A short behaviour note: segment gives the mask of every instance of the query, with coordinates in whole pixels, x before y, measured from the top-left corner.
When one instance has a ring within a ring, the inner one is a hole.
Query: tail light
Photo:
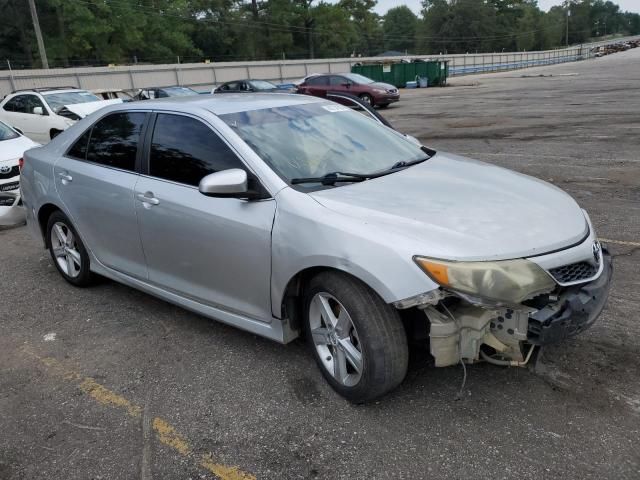
[[[24,164],[24,159],[22,156],[20,159],[19,157],[18,164],[19,170],[22,171]]]

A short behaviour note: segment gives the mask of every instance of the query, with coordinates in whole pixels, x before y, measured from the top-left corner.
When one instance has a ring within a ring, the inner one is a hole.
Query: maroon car
[[[333,92],[348,93],[359,97],[371,106],[386,107],[391,103],[399,101],[400,96],[397,88],[389,84],[377,82],[361,75],[350,73],[343,74],[329,74],[313,75],[306,78],[297,88],[297,93],[312,95],[321,97],[325,97],[328,92]]]

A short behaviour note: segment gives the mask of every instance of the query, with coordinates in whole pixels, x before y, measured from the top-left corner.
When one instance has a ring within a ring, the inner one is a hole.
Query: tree
[[[415,37],[418,24],[418,17],[405,5],[389,9],[383,19],[384,44],[386,50],[412,51],[415,47]]]
[[[382,29],[379,16],[372,11],[376,4],[376,0],[340,0],[339,5],[342,8],[348,13],[357,33],[357,38],[352,46],[354,53],[366,56],[374,55],[382,51],[384,45]]]

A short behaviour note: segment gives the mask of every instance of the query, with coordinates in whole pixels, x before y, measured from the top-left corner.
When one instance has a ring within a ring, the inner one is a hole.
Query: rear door
[[[149,132],[147,143],[148,162],[135,190],[137,214],[149,273],[150,282],[182,296],[261,320],[270,319],[271,230],[275,212],[275,200],[248,201],[235,198],[215,198],[202,195],[197,188],[200,180],[209,173],[232,168],[241,168],[252,174],[235,152],[209,125],[197,118],[181,114],[158,113],[153,131]]]
[[[306,81],[306,85],[303,92],[311,95],[322,97],[326,97],[326,93],[329,88],[329,76],[324,75],[310,78]]]
[[[140,279],[147,279],[146,265],[141,244],[135,209],[134,188],[139,176],[136,170],[139,163],[139,145],[142,139],[148,113],[141,111],[129,111],[108,114],[97,122],[82,135],[64,156],[57,161],[54,167],[56,189],[85,244],[105,266]]]

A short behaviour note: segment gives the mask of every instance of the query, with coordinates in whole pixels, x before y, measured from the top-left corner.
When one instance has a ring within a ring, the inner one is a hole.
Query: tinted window
[[[317,77],[313,77],[308,79],[306,82],[307,85],[311,85],[315,86],[326,85],[328,84],[328,77],[324,76],[319,76]]]
[[[239,88],[238,82],[233,82],[225,84],[221,87],[221,90],[228,91],[238,90]]]
[[[224,142],[208,127],[200,121],[189,117],[169,114],[159,114],[156,123],[153,135],[150,156],[150,175],[185,184],[197,186],[203,177],[217,171],[233,168],[243,168],[243,164]]]
[[[93,126],[87,156],[87,160],[108,166],[133,171],[135,167],[136,152],[141,130],[145,117],[145,113],[137,112],[130,113],[115,113],[104,118]]]
[[[347,80],[343,77],[337,76],[333,76],[331,77],[330,78],[330,85],[335,86],[340,86],[347,82]]]
[[[80,137],[67,153],[68,156],[78,159],[85,160],[87,155],[87,151],[89,139],[91,134],[91,127]]]
[[[21,95],[14,97],[7,102],[4,106],[4,110],[9,111],[15,112],[26,113],[27,109],[26,95]]]

